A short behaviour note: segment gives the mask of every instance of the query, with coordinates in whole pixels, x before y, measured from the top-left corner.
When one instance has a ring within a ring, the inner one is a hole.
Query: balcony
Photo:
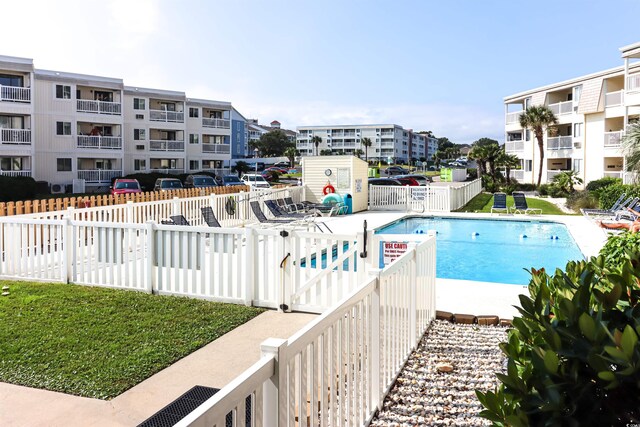
[[[17,177],[31,177],[31,170],[0,170],[0,176]]]
[[[555,176],[565,172],[570,172],[570,170],[548,170],[547,173],[547,181],[552,181],[552,180]]]
[[[619,106],[623,105],[624,99],[624,92],[623,90],[619,90],[619,91],[607,93],[605,95],[605,107],[610,107]]]
[[[185,144],[183,140],[150,140],[150,151],[184,151]]]
[[[98,149],[122,149],[122,137],[104,136],[77,136],[77,148]]]
[[[30,88],[20,87],[6,86],[0,85],[0,101],[19,102],[30,103],[31,99],[31,92]]]
[[[639,73],[628,76],[627,85],[627,89],[629,92],[634,91],[640,91],[640,73]]]
[[[624,133],[623,131],[617,131],[613,132],[605,132],[604,135],[604,147],[607,148],[619,148],[621,145],[621,140]]]
[[[122,176],[122,170],[78,170],[77,175],[78,179],[84,179],[86,183],[110,183],[112,179],[118,177]]]
[[[511,141],[505,142],[505,151],[508,152],[517,152],[524,151],[524,140],[514,140],[516,141]]]
[[[172,175],[179,175],[185,173],[185,172],[184,168],[178,169],[180,168],[162,168],[158,169],[156,168],[152,168],[154,169],[150,169],[150,173],[156,173]]]
[[[547,140],[547,149],[552,150],[568,149],[572,149],[573,137],[571,136],[558,136],[556,137],[549,137]]]
[[[512,124],[518,124],[520,115],[524,113],[523,109],[520,111],[508,113],[506,114],[505,121],[507,125]]]
[[[8,129],[2,128],[0,131],[0,141],[2,144],[21,145],[31,145],[31,129]]]
[[[169,111],[161,110],[150,110],[150,120],[157,122],[162,122],[183,123],[184,121],[184,112]]]
[[[228,144],[202,144],[202,152],[204,153],[223,154],[229,154],[230,152],[230,145]]]
[[[549,104],[548,107],[556,116],[561,115],[569,114],[573,113],[574,102],[572,101],[564,101],[566,102],[562,102],[551,104]]]
[[[202,126],[211,128],[228,129],[230,128],[230,120],[225,119],[211,118],[203,118],[202,121]]]
[[[91,100],[77,99],[77,111],[80,112],[97,114],[116,115],[121,115],[121,104],[117,102]]]
[[[606,171],[602,173],[604,177],[613,178],[618,178],[622,179],[623,177],[623,171]]]

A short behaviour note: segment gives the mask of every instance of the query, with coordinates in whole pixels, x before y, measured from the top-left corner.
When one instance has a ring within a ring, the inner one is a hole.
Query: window
[[[22,76],[14,75],[12,75],[0,74],[0,85],[5,86],[19,87],[23,87],[23,84],[24,80]]]
[[[176,105],[175,103],[161,102],[160,103],[161,110],[175,112],[176,110]]]
[[[70,171],[72,170],[71,163],[72,158],[58,158],[57,161],[57,171]]]
[[[200,117],[199,116],[199,110],[198,108],[190,107],[189,110],[189,117],[194,118]]]
[[[577,103],[579,102],[581,97],[582,85],[574,87],[573,88],[573,95],[572,97],[575,103]]]
[[[138,98],[134,98],[133,101],[133,108],[136,110],[144,110],[146,109],[145,100],[146,99]]]
[[[134,159],[134,170],[138,171],[141,170],[146,170],[146,160],[144,159]]]
[[[192,144],[198,144],[199,142],[199,135],[197,134],[189,134],[189,143]]]
[[[144,129],[134,129],[134,140],[138,141],[141,140],[146,140],[146,130]]]
[[[102,91],[96,91],[98,90],[94,91],[94,100],[105,102],[113,102],[113,94],[112,92]]]
[[[530,98],[525,98],[524,101],[524,110],[525,110],[530,107],[531,102],[531,98],[529,97]]]
[[[2,157],[0,160],[0,169],[5,171],[14,170],[22,170],[22,158],[18,157]]]
[[[56,98],[61,99],[70,99],[71,97],[71,86],[65,85],[56,85]]]
[[[531,139],[531,131],[528,129],[526,129],[525,132],[525,139],[526,141],[530,141]]]
[[[582,133],[583,123],[575,123],[574,126],[574,137],[582,137]]]
[[[578,173],[582,171],[582,159],[573,159],[573,170]]]
[[[199,168],[199,161],[197,160],[190,160],[189,163],[189,168],[192,170],[198,170]]]
[[[534,160],[525,160],[524,164],[524,168],[526,172],[528,172],[532,171],[533,161]]]
[[[69,122],[56,122],[56,134],[59,135],[71,135],[71,123]]]
[[[11,129],[24,129],[24,122],[23,117],[19,116],[12,116],[0,115],[0,128]]]

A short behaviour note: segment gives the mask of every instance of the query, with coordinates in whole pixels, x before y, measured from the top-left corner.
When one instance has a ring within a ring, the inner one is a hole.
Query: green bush
[[[600,251],[599,255],[603,257],[606,265],[612,267],[619,266],[623,261],[631,256],[635,252],[639,250],[640,246],[640,233],[634,233],[624,232],[620,234],[610,236],[604,246]]]
[[[0,176],[0,202],[17,201],[29,200],[34,199],[37,191],[37,185],[35,180],[30,177],[18,177]]]
[[[538,190],[540,195],[547,196],[545,195],[549,195],[550,187],[553,185],[549,184],[541,184]]]
[[[600,179],[589,182],[585,188],[587,191],[596,192],[603,188],[607,187],[611,185],[622,184],[622,179],[618,178],[610,177],[605,177]]]
[[[640,197],[640,186],[632,185],[615,184],[602,188],[599,192],[599,204],[600,208],[605,209],[609,209],[617,201],[621,194],[625,193],[627,197]]]
[[[567,206],[575,211],[579,211],[581,209],[586,209],[597,208],[598,204],[598,200],[595,194],[591,192],[587,191],[577,191],[567,196]]]
[[[474,180],[477,179],[478,173],[476,172],[478,172],[476,168],[468,168],[466,169],[468,177],[470,180]]]
[[[518,183],[517,186],[517,190],[520,191],[535,191],[537,188],[538,187],[534,184],[522,183]]]
[[[638,340],[640,333],[640,254],[635,252],[626,259],[621,259],[616,266],[608,266],[603,256],[588,261],[569,262],[564,272],[559,269],[551,277],[543,270],[531,270],[532,278],[529,285],[529,297],[521,294],[519,311],[522,317],[515,317],[506,342],[500,345],[507,358],[506,372],[496,374],[501,382],[495,391],[475,392],[485,409],[481,412],[482,416],[500,426],[541,426],[622,425],[640,422],[640,346]]]

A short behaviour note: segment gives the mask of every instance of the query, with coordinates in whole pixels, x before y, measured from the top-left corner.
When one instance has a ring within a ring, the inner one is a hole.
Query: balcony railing
[[[628,76],[627,85],[627,90],[630,91],[640,91],[640,73],[639,73]]]
[[[83,135],[77,137],[77,148],[100,149],[122,149],[122,137],[104,136],[81,136]]]
[[[230,145],[228,144],[213,144],[206,143],[202,144],[202,152],[205,153],[226,154],[230,154]]]
[[[559,136],[557,137],[549,137],[547,140],[547,149],[551,150],[568,149],[572,149],[573,137],[571,136]]]
[[[31,92],[30,88],[20,87],[6,86],[0,85],[0,101],[22,102],[27,103],[31,102]]]
[[[574,113],[573,112],[574,101],[566,101],[565,102],[561,102],[552,104],[549,104],[548,107],[555,115],[562,115]]]
[[[550,181],[555,177],[555,176],[564,172],[568,172],[571,170],[548,170],[547,173],[547,180]]]
[[[623,104],[624,98],[624,92],[623,90],[619,90],[619,91],[607,93],[605,95],[605,106],[608,107],[619,106]]]
[[[30,145],[31,141],[31,129],[4,129],[0,129],[0,142],[3,144]]]
[[[184,151],[185,144],[183,140],[150,140],[150,151]]]
[[[167,122],[184,123],[184,112],[180,112],[159,110],[150,110],[150,120],[160,122]]]
[[[298,142],[297,145],[298,148],[309,148],[311,145],[309,143],[305,142]]]
[[[510,124],[515,124],[519,123],[519,118],[521,114],[525,111],[520,111],[508,113],[506,115],[505,121],[507,125]]]
[[[604,171],[603,174],[604,177],[617,178],[623,178],[623,171]]]
[[[230,120],[225,119],[211,118],[203,118],[202,121],[202,126],[205,127],[215,128],[228,129],[230,128]]]
[[[157,173],[173,175],[179,175],[185,173],[184,168],[152,168],[151,170],[150,168],[150,173]]]
[[[78,170],[77,173],[78,179],[83,179],[89,183],[110,183],[113,178],[122,176],[122,170]]]
[[[81,112],[98,114],[121,115],[121,104],[118,102],[114,102],[91,100],[77,99],[77,111]]]
[[[518,140],[514,141],[511,141],[505,142],[505,151],[508,152],[516,152],[523,151],[524,149],[524,141],[522,140]]]
[[[607,148],[617,148],[621,146],[621,140],[624,133],[623,131],[617,131],[613,132],[605,132],[604,135],[604,147]]]
[[[31,177],[31,170],[0,170],[0,176],[19,177]]]

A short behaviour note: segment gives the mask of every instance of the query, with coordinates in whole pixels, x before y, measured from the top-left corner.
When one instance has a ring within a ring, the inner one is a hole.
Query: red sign
[[[408,247],[408,243],[404,242],[382,242],[383,246],[383,261],[384,265],[388,265],[407,251]]]

